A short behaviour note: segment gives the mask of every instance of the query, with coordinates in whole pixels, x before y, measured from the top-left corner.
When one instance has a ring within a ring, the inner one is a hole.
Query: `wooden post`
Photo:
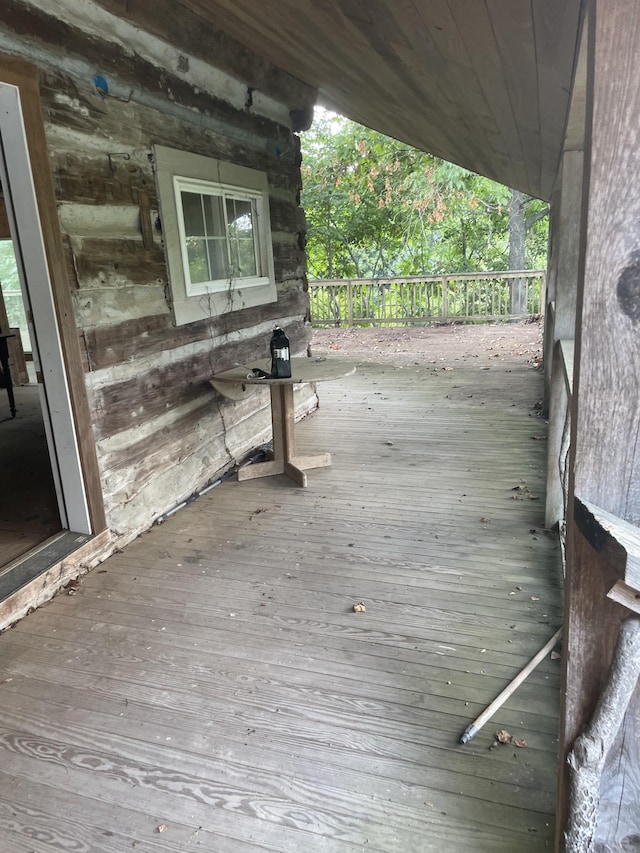
[[[588,73],[584,200],[582,208],[576,346],[569,492],[632,524],[640,524],[640,444],[635,440],[640,430],[640,229],[640,91],[636,83],[636,70],[640,62],[640,7],[635,0],[591,0],[589,7]],[[598,539],[589,540],[577,526],[571,499],[567,519],[567,577],[565,599],[565,639],[560,746],[561,766],[558,809],[559,846],[567,815],[566,756],[586,723],[591,719],[610,668],[619,624],[627,611],[605,597],[612,584],[610,564],[598,548]],[[638,759],[620,753],[618,770],[638,789]],[[639,693],[631,699],[627,740],[637,740]],[[617,850],[623,839],[598,837],[599,842]]]
[[[347,327],[353,327],[353,282],[349,280],[346,282],[347,290]]]
[[[444,322],[448,322],[448,278],[444,277],[442,279],[442,319]]]
[[[545,522],[547,527],[551,527],[565,517],[564,498],[560,476],[559,458],[568,403],[559,340],[574,340],[575,335],[580,236],[580,214],[582,195],[583,151],[565,151],[562,164],[561,195],[554,220],[557,224],[557,230],[554,236],[554,257],[556,261],[555,280],[555,300],[552,325],[549,331],[551,337],[550,346],[551,363],[549,397],[549,423],[547,470],[547,496]]]

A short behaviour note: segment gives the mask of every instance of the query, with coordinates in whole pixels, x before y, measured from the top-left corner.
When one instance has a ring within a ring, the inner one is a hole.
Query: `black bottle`
[[[290,378],[292,374],[291,371],[291,362],[289,341],[284,331],[280,328],[275,326],[270,344],[271,358],[271,374],[272,378]]]

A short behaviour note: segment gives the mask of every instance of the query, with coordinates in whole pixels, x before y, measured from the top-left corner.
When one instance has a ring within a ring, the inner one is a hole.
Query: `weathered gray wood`
[[[473,0],[414,2],[339,3],[332,0],[281,5],[257,10],[250,0],[212,4],[199,0],[183,0],[184,14],[197,14],[290,73],[320,88],[323,102],[358,121],[535,195],[550,197],[561,152],[576,45],[580,3],[500,2],[478,3]]]
[[[582,222],[579,303],[582,316],[581,331],[576,340],[572,448],[570,493],[635,526],[640,522],[640,447],[631,437],[640,430],[640,353],[637,346],[637,296],[639,236],[635,223],[640,215],[640,152],[638,124],[634,117],[640,108],[640,94],[633,83],[631,69],[640,60],[640,9],[630,0],[598,1],[590,5],[585,161],[589,176]],[[563,759],[593,713],[609,671],[619,623],[627,611],[605,597],[616,576],[603,555],[591,545],[574,521],[570,504],[568,523],[566,643],[570,667],[565,667],[565,700],[561,730],[561,755]],[[566,778],[560,779],[559,826],[564,826],[566,802]],[[607,844],[621,843],[623,839],[608,838]],[[627,760],[621,755],[621,771]]]
[[[289,330],[298,353],[307,347],[303,237],[306,226],[299,205],[299,139],[292,134],[288,108],[306,109],[314,91],[244,50],[246,71],[284,99],[278,102],[256,92],[256,108],[246,110],[244,85],[203,60],[205,23],[191,55],[183,54],[180,63],[165,62],[167,48],[156,36],[171,20],[164,16],[148,34],[112,17],[96,6],[94,16],[76,17],[72,7],[53,10],[12,0],[0,9],[0,35],[6,48],[33,61],[41,82],[42,107],[66,261],[91,401],[91,422],[84,431],[97,448],[108,523],[118,537],[129,538],[160,514],[203,485],[263,438],[260,398],[251,412],[227,408],[222,414],[205,380],[212,371],[269,351],[266,325],[278,321]],[[166,269],[154,179],[148,153],[156,142],[263,170],[268,175],[277,285],[281,299],[268,306],[230,314],[176,330],[170,325]],[[90,85],[97,68],[107,78],[113,97],[100,97]],[[176,38],[198,29],[192,17],[175,24]],[[223,66],[231,61],[235,44],[230,40],[218,58]],[[128,27],[137,49],[124,49]],[[141,447],[154,448],[141,463]],[[140,199],[149,200],[141,220]],[[82,383],[82,371],[76,370],[73,381]],[[184,463],[169,470],[177,458]],[[30,40],[39,39],[37,51]]]
[[[529,418],[529,403],[477,405],[484,388],[511,383],[538,399],[542,375],[516,366],[513,373],[461,369],[429,380],[429,368],[363,367],[354,375],[325,385],[321,410],[297,426],[298,451],[331,443],[335,468],[317,474],[305,493],[276,479],[224,483],[127,547],[84,578],[73,595],[64,594],[0,637],[0,793],[15,813],[13,824],[0,820],[0,846],[9,853],[22,853],[19,833],[42,826],[64,798],[72,817],[51,824],[69,846],[73,838],[98,847],[102,828],[113,830],[103,849],[115,853],[121,840],[166,841],[170,852],[199,829],[210,849],[309,849],[341,853],[362,847],[380,851],[535,852],[551,841],[557,719],[558,663],[547,659],[495,717],[495,725],[527,740],[528,748],[492,748],[489,727],[462,751],[455,746],[459,731],[512,678],[549,635],[548,621],[558,619],[560,571],[556,541],[528,531],[541,524],[541,501],[510,499],[524,473],[532,493],[543,484],[544,442],[530,440],[544,425]],[[353,602],[366,600],[367,613],[353,614]],[[20,781],[12,798],[9,779]]]
[[[585,500],[575,497],[575,523],[592,547],[607,560],[626,584],[640,590],[640,528],[613,515]]]
[[[569,808],[569,820],[565,840],[565,853],[591,853],[594,849],[603,769],[640,677],[640,618],[633,616],[622,623],[607,682],[587,731],[578,737],[568,758],[572,778]]]

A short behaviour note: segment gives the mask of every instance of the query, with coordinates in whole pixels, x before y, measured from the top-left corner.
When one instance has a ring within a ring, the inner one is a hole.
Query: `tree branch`
[[[526,219],[525,224],[525,230],[527,231],[538,221],[549,215],[549,207],[546,208],[537,212]]]

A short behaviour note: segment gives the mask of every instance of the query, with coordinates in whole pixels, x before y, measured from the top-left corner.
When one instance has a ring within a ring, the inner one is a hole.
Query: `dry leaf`
[[[495,733],[495,738],[501,743],[507,743],[505,744],[511,743],[512,739],[512,735],[506,730],[500,730]]]
[[[561,654],[555,651],[552,651],[550,656],[551,660],[560,660],[561,658]]]
[[[520,748],[526,748],[528,745],[526,740],[520,740],[513,738],[512,740],[512,744],[517,747]]]
[[[360,602],[353,605],[353,611],[357,613],[360,612],[366,612],[366,607],[364,603],[365,602]]]
[[[523,491],[527,489],[527,488],[526,484],[520,484],[512,488],[512,491]]]
[[[488,517],[484,516],[480,518],[480,522],[483,523],[488,523],[492,520]]]
[[[165,824],[162,824],[157,827],[157,831],[160,833],[161,833],[165,832],[168,828],[169,827]]]
[[[532,595],[531,598],[532,601],[538,601],[541,599],[538,596]]]

